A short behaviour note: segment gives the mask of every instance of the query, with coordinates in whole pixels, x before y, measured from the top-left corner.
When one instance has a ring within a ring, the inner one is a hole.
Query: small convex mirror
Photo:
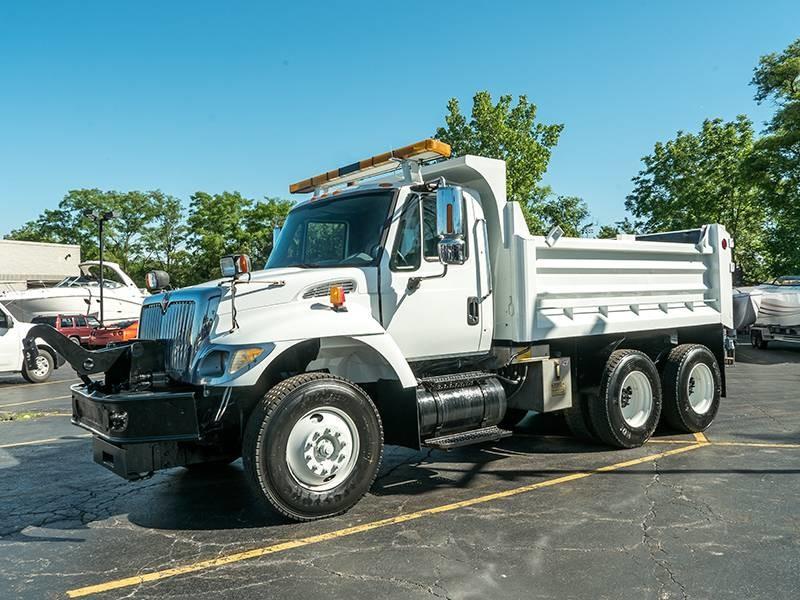
[[[154,270],[149,272],[145,276],[145,284],[148,291],[153,292],[159,291],[167,288],[170,284],[170,278],[167,272],[160,270]]]

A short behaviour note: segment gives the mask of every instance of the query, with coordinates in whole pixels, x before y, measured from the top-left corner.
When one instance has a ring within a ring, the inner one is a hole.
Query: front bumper
[[[110,394],[87,390],[85,385],[72,385],[72,423],[89,431],[104,441],[119,444],[171,441],[198,441],[200,437],[197,398],[193,391],[154,391]]]

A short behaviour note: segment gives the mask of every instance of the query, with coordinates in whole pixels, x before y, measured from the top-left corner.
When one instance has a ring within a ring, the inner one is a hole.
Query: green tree
[[[770,218],[768,231],[773,275],[800,273],[800,38],[780,53],[774,53],[761,57],[751,82],[756,88],[755,100],[760,103],[770,100],[775,104],[777,110],[769,122],[764,136],[756,142],[747,164],[748,175],[760,186],[762,203]]]
[[[679,132],[673,140],[656,143],[653,153],[643,158],[644,167],[634,179],[634,189],[626,200],[626,207],[636,219],[636,227],[649,231],[664,231],[694,228],[706,223],[722,223],[736,241],[736,258],[746,280],[753,281],[766,277],[767,247],[765,243],[765,214],[759,203],[759,189],[747,175],[745,164],[753,148],[754,136],[751,122],[745,116],[740,116],[728,123],[720,119],[705,120],[699,133]]]
[[[488,91],[479,91],[474,95],[471,117],[468,121],[461,111],[458,100],[453,98],[448,102],[445,126],[437,129],[435,137],[449,144],[452,148],[454,156],[472,154],[504,160],[507,166],[507,200],[520,203],[530,228],[539,231],[547,217],[538,211],[544,206],[550,206],[553,201],[545,202],[550,190],[540,183],[563,128],[562,124],[543,124],[536,121],[537,106],[529,102],[526,96],[520,95],[515,106],[511,95],[503,95],[495,105]]]
[[[594,225],[589,219],[589,212],[587,204],[581,198],[573,196],[560,196],[550,195],[544,199],[531,204],[532,218],[528,220],[530,232],[534,235],[545,235],[555,226],[560,226],[567,237],[586,237],[590,234]]]
[[[204,192],[192,194],[188,220],[189,237],[188,248],[192,258],[191,271],[187,274],[188,284],[219,278],[219,259],[226,254],[249,253],[256,267],[261,268],[272,248],[273,227],[283,221],[292,205],[289,201],[268,197],[262,203],[244,197],[238,192],[224,192],[212,195]]]
[[[637,234],[635,224],[626,217],[622,221],[617,221],[612,225],[601,225],[597,234],[597,238],[602,239],[615,239],[620,234]]]

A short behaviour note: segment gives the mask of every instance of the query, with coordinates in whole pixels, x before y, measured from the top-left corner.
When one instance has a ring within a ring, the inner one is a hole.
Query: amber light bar
[[[306,193],[313,192],[316,188],[342,184],[364,178],[378,175],[397,169],[397,160],[410,159],[425,161],[441,158],[448,158],[451,154],[451,147],[447,144],[438,140],[428,138],[424,140],[371,157],[298,182],[290,185],[289,189],[290,193]]]

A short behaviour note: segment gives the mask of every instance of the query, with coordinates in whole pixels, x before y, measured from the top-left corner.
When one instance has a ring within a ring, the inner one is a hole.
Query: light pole
[[[104,223],[114,218],[113,210],[104,212],[88,210],[84,212],[85,215],[98,223],[99,231],[99,262],[100,272],[99,279],[100,297],[99,301],[100,303],[99,322],[101,327],[104,326],[104,306],[103,302],[104,286],[104,239],[103,235],[104,227]]]

